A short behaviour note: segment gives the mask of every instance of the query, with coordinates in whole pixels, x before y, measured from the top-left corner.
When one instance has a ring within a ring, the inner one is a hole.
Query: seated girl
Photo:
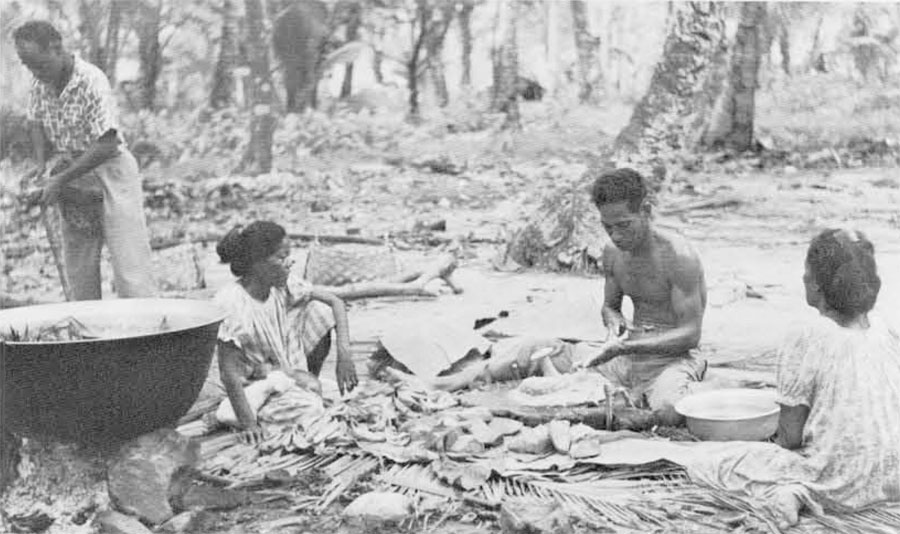
[[[331,330],[336,331],[336,378],[341,393],[352,390],[358,382],[351,356],[347,316],[344,302],[333,294],[313,288],[307,284],[289,283],[290,247],[284,228],[272,222],[256,221],[244,228],[238,227],[229,232],[217,245],[217,252],[237,278],[215,295],[215,302],[228,313],[219,330],[217,355],[201,397],[218,394],[227,398],[217,412],[217,420],[243,429],[257,430],[261,412],[279,420],[301,416],[303,410],[316,407],[308,392],[321,392],[317,378],[331,347]],[[290,337],[292,325],[288,318],[290,308],[300,308],[298,329],[299,350],[291,351]],[[259,412],[264,403],[267,410]],[[281,394],[269,400],[274,393]]]

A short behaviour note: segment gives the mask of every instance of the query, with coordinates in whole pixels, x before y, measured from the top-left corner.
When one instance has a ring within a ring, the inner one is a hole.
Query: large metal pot
[[[31,333],[42,326],[74,318],[94,330],[111,334],[92,340],[47,342],[0,342],[0,423],[12,431],[32,436],[48,436],[68,441],[91,443],[125,440],[162,427],[173,425],[190,407],[200,392],[209,368],[223,312],[211,303],[204,301],[169,299],[123,299],[119,300],[85,301],[24,307],[0,311],[0,334],[6,334],[12,328],[21,333],[27,327]],[[167,331],[159,332],[163,317]]]

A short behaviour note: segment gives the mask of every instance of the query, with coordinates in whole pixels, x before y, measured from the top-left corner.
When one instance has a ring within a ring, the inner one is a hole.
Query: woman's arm
[[[810,409],[804,405],[791,406],[781,405],[781,409],[775,443],[789,450],[799,449],[802,445],[803,430],[809,415]]]
[[[232,343],[220,342],[218,344],[218,354],[221,378],[227,394],[239,423],[245,430],[254,429],[257,425],[256,413],[252,410],[245,393],[241,374],[240,349]]]
[[[352,391],[358,383],[357,377],[350,348],[349,325],[345,304],[340,298],[331,293],[322,291],[314,288],[309,295],[311,299],[327,304],[331,307],[335,320],[336,353],[337,357],[336,368],[336,377],[341,394]]]

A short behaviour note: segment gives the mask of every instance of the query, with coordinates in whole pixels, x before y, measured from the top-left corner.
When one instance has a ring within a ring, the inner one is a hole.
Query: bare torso
[[[631,335],[636,337],[673,328],[678,326],[673,299],[673,286],[677,276],[685,276],[685,270],[692,271],[699,269],[699,273],[691,272],[686,274],[700,277],[700,289],[702,308],[706,303],[706,288],[697,253],[685,239],[679,236],[653,231],[651,238],[652,242],[646,254],[637,255],[609,246],[605,254],[605,259],[608,265],[607,276],[613,276],[621,289],[623,294],[631,299],[634,309],[632,321],[635,330]]]

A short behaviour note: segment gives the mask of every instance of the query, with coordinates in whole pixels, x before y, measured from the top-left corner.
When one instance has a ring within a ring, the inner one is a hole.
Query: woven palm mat
[[[391,279],[401,273],[402,266],[397,255],[389,247],[376,247],[365,245],[326,246],[319,244],[314,244],[309,248],[303,270],[303,278],[311,283],[328,286],[339,286],[352,283]]]

